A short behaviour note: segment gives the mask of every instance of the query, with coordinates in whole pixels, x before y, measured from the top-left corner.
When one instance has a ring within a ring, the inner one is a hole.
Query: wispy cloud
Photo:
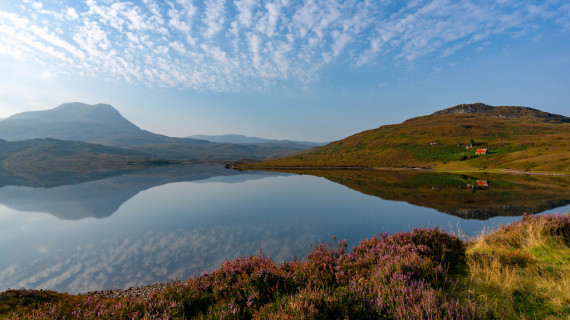
[[[171,0],[163,2],[150,2],[88,0],[73,7],[69,1],[58,3],[26,0],[26,5],[15,3],[0,10],[0,53],[50,66],[53,73],[66,72],[165,87],[190,88],[198,90],[229,91],[264,87],[282,79],[305,83],[319,79],[323,68],[330,65],[344,64],[353,68],[363,68],[382,59],[412,61],[427,56],[445,57],[471,44],[475,50],[498,36],[511,38],[527,36],[531,39],[546,32],[543,26],[567,31],[570,27],[570,6],[562,1],[522,3],[515,1],[479,1],[419,0],[402,5],[398,2],[385,1],[333,0],[261,0]]]

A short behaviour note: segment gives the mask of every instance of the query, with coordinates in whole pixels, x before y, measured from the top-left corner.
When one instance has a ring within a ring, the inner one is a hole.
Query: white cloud
[[[261,67],[261,61],[260,48],[259,50],[260,44],[260,39],[258,35],[251,33],[248,38],[249,47],[250,51],[251,51],[253,64],[255,68],[260,69]]]
[[[275,34],[275,32],[281,11],[282,4],[278,2],[268,3],[265,6],[266,12],[262,13],[262,14],[257,26],[257,29],[269,37],[273,37]]]
[[[111,79],[141,82],[149,86],[190,87],[199,90],[239,90],[264,87],[280,80],[307,82],[319,79],[321,70],[327,65],[347,64],[354,69],[377,63],[381,59],[411,61],[430,55],[445,57],[466,46],[483,47],[496,36],[539,38],[550,32],[553,25],[562,30],[570,30],[570,5],[555,1],[521,4],[515,1],[457,1],[441,0],[408,2],[405,6],[389,1],[327,0],[268,0],[261,2],[253,0],[170,0],[163,2],[146,1],[142,3],[129,0],[118,2],[103,0],[88,0],[72,8],[69,1],[61,3],[34,1],[10,11],[0,11],[0,53],[54,67],[52,72],[72,72]]]
[[[87,62],[93,62],[98,63],[102,60],[108,60],[110,57],[108,52],[112,45],[107,36],[107,34],[95,21],[84,20],[83,24],[73,36],[73,40],[78,44],[78,46],[88,54]],[[90,69],[89,64],[87,64],[87,69]]]
[[[209,38],[221,31],[225,20],[224,14],[225,12],[225,0],[206,0],[206,8],[205,13],[204,22],[206,26],[206,30],[203,35],[207,38]]]
[[[74,8],[67,8],[66,11],[67,17],[71,20],[75,20],[79,18],[79,16]]]
[[[175,41],[171,43],[170,42],[170,47],[174,49],[174,50],[180,54],[184,54],[186,53],[186,49],[183,43],[179,41]]]
[[[249,28],[252,25],[253,11],[257,4],[257,0],[238,0],[234,2],[234,4],[238,11],[238,15],[237,20],[243,25]]]

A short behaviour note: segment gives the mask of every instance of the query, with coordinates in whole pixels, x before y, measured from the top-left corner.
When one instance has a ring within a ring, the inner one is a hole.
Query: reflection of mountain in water
[[[393,171],[375,170],[308,170],[302,171],[296,170],[291,172],[320,176],[365,194],[376,196],[386,200],[405,201],[411,204],[430,208],[465,219],[478,219],[483,220],[498,216],[518,216],[524,213],[538,213],[569,204],[570,200],[570,177],[566,176],[511,175],[487,174],[460,175],[406,170]]]
[[[41,180],[27,176],[23,179],[13,175],[5,176],[0,174],[0,180],[4,185],[11,184],[0,189],[0,203],[13,209],[21,211],[28,211],[47,212],[61,219],[76,220],[88,217],[102,218],[109,217],[125,202],[140,192],[154,187],[170,183],[203,180],[218,176],[231,176],[244,175],[244,172],[225,169],[221,164],[205,164],[201,165],[174,165],[141,170],[134,170],[99,173],[94,173],[84,176],[59,176],[59,178],[42,171],[42,176],[52,176],[42,187]],[[236,182],[254,179],[251,175],[256,173],[249,172],[246,177],[230,180]],[[269,173],[258,172],[257,174],[260,178]]]

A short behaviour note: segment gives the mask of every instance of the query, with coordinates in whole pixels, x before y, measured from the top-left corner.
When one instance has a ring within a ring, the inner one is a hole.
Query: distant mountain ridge
[[[51,138],[61,140],[69,140],[125,148],[138,151],[157,158],[167,158],[173,160],[204,161],[227,161],[245,159],[251,159],[256,160],[282,156],[309,149],[313,146],[292,143],[284,144],[262,144],[240,145],[233,143],[217,143],[196,139],[171,137],[143,130],[126,119],[113,106],[106,104],[101,104],[90,105],[78,102],[64,104],[49,110],[24,112],[12,116],[0,122],[0,139],[11,141],[16,141]]]
[[[235,134],[227,134],[223,135],[196,135],[188,136],[187,138],[197,139],[220,143],[227,143],[250,144],[270,143],[291,144],[295,144],[313,146],[318,146],[326,144],[324,143],[313,142],[305,141],[281,140],[272,139],[268,139],[256,137],[251,137],[243,135]]]
[[[200,140],[168,137],[141,129],[126,119],[114,108],[107,104],[90,105],[77,102],[64,104],[49,110],[24,112],[12,116],[0,122],[0,139],[12,141],[40,138],[52,138],[64,140],[72,140],[105,145],[122,147],[170,143],[193,144],[207,144],[208,142]]]
[[[344,139],[291,156],[257,164],[242,166],[252,168],[311,168],[344,167],[419,168],[453,171],[501,169],[509,171],[570,173],[570,118],[526,107],[499,106],[495,107],[479,103],[462,104],[426,115],[410,119],[398,124],[387,125],[355,134]],[[488,149],[485,155],[476,155],[477,148]]]

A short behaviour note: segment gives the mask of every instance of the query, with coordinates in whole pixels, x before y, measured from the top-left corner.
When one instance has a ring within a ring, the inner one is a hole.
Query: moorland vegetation
[[[375,237],[362,241],[349,252],[345,241],[338,241],[335,245],[319,244],[304,258],[277,264],[261,252],[257,255],[224,262],[219,269],[185,281],[171,283],[143,297],[104,298],[93,295],[72,295],[44,290],[8,290],[0,293],[0,318],[11,319],[308,319],[567,319],[570,315],[570,214],[536,216],[524,215],[521,220],[473,240],[465,241],[440,229],[420,229]]]

